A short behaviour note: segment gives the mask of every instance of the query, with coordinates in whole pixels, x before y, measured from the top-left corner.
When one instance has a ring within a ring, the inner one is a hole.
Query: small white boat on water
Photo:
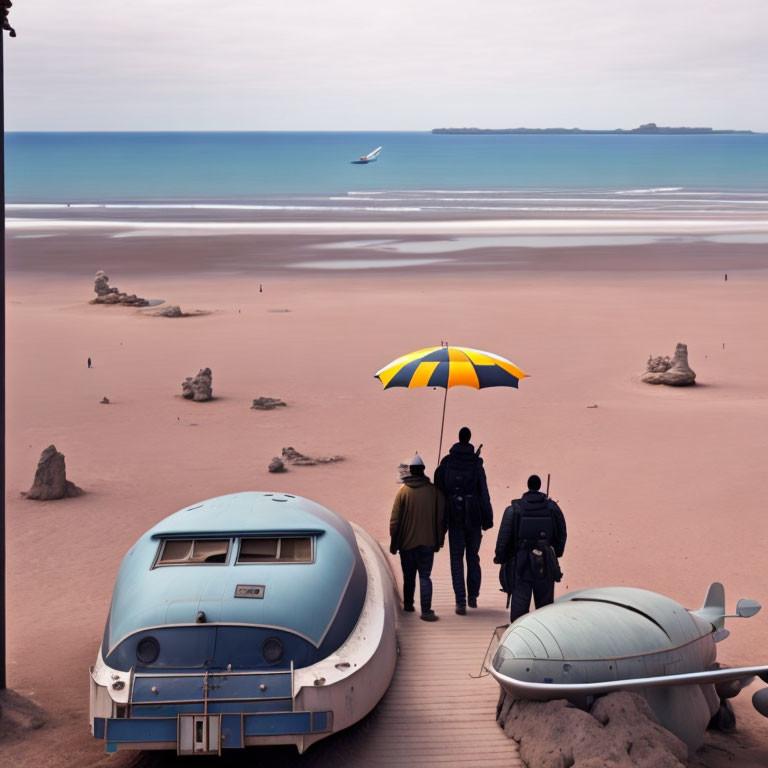
[[[391,566],[377,543],[362,529],[313,501],[285,493],[244,492],[210,499],[177,512],[147,531],[127,553],[119,570],[105,632],[95,665],[90,670],[90,716],[92,736],[105,742],[105,751],[169,749],[181,754],[212,755],[254,745],[294,744],[301,753],[314,742],[354,724],[372,710],[390,685],[396,662],[396,592]]]
[[[359,160],[351,161],[353,165],[354,164],[367,164],[376,161],[381,153],[382,147],[380,146],[375,149],[366,155],[359,158]]]

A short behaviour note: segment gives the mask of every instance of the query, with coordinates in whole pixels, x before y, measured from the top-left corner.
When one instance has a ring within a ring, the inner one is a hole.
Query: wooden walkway
[[[490,675],[476,680],[470,676],[478,674],[495,627],[508,621],[503,596],[498,590],[497,566],[492,565],[492,536],[485,536],[482,556],[484,584],[477,609],[467,609],[467,616],[456,616],[450,576],[447,547],[436,556],[432,577],[434,589],[433,608],[440,618],[434,623],[420,621],[418,609],[418,581],[416,590],[417,612],[398,614],[398,634],[400,653],[392,685],[374,711],[358,725],[310,748],[304,757],[305,765],[360,766],[470,766],[522,768],[516,743],[505,735],[494,719],[500,688]],[[394,574],[401,580],[400,559],[392,557]]]

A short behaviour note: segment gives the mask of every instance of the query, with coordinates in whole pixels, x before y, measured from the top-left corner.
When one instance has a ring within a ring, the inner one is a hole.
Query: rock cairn
[[[118,288],[109,285],[109,278],[104,271],[100,270],[96,274],[94,288],[96,294],[96,298],[91,300],[91,304],[118,304],[130,306],[149,306],[148,300],[138,297],[134,294],[128,294],[120,292]]]
[[[598,698],[589,711],[584,711],[563,700],[541,702],[516,700],[502,692],[497,709],[497,721],[508,736],[519,743],[521,760],[529,768],[608,768],[684,768],[688,759],[688,748],[684,742],[660,725],[657,717],[645,699],[635,693],[620,691]]]
[[[340,461],[344,458],[340,456],[324,457],[312,457],[306,456],[300,453],[290,446],[282,448],[282,458],[283,462],[298,466],[313,466],[319,464],[323,464]]]
[[[33,484],[29,491],[24,495],[27,499],[45,501],[78,496],[85,492],[70,481],[66,479],[65,458],[63,454],[57,451],[54,445],[49,445],[42,453],[36,471]]]
[[[195,377],[187,377],[182,384],[182,394],[184,398],[200,402],[212,399],[212,374],[210,368],[205,368],[200,370]]]
[[[280,399],[268,397],[260,397],[253,400],[252,409],[261,410],[271,410],[280,407],[285,407],[287,404]]]
[[[678,343],[672,360],[667,356],[649,357],[646,371],[641,378],[642,382],[653,384],[663,384],[671,386],[687,386],[695,384],[695,373],[689,366],[687,344]]]

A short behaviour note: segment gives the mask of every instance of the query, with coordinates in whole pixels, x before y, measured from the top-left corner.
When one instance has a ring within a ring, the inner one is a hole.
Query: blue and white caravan
[[[107,753],[123,749],[175,749],[180,754],[220,754],[224,750],[254,745],[295,744],[300,753],[313,743],[358,721],[374,707],[390,685],[396,661],[396,596],[392,569],[377,543],[361,529],[310,500],[288,494],[248,492],[214,498],[174,513],[143,535],[127,553],[120,568],[98,659],[90,671],[90,718],[93,737],[104,740]]]

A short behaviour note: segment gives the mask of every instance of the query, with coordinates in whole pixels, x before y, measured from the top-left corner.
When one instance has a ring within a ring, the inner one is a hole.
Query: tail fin
[[[713,582],[708,589],[703,605],[699,610],[691,612],[705,620],[710,622],[716,629],[721,629],[724,625],[724,619],[726,614],[725,605],[725,596],[723,584],[719,582]]]

